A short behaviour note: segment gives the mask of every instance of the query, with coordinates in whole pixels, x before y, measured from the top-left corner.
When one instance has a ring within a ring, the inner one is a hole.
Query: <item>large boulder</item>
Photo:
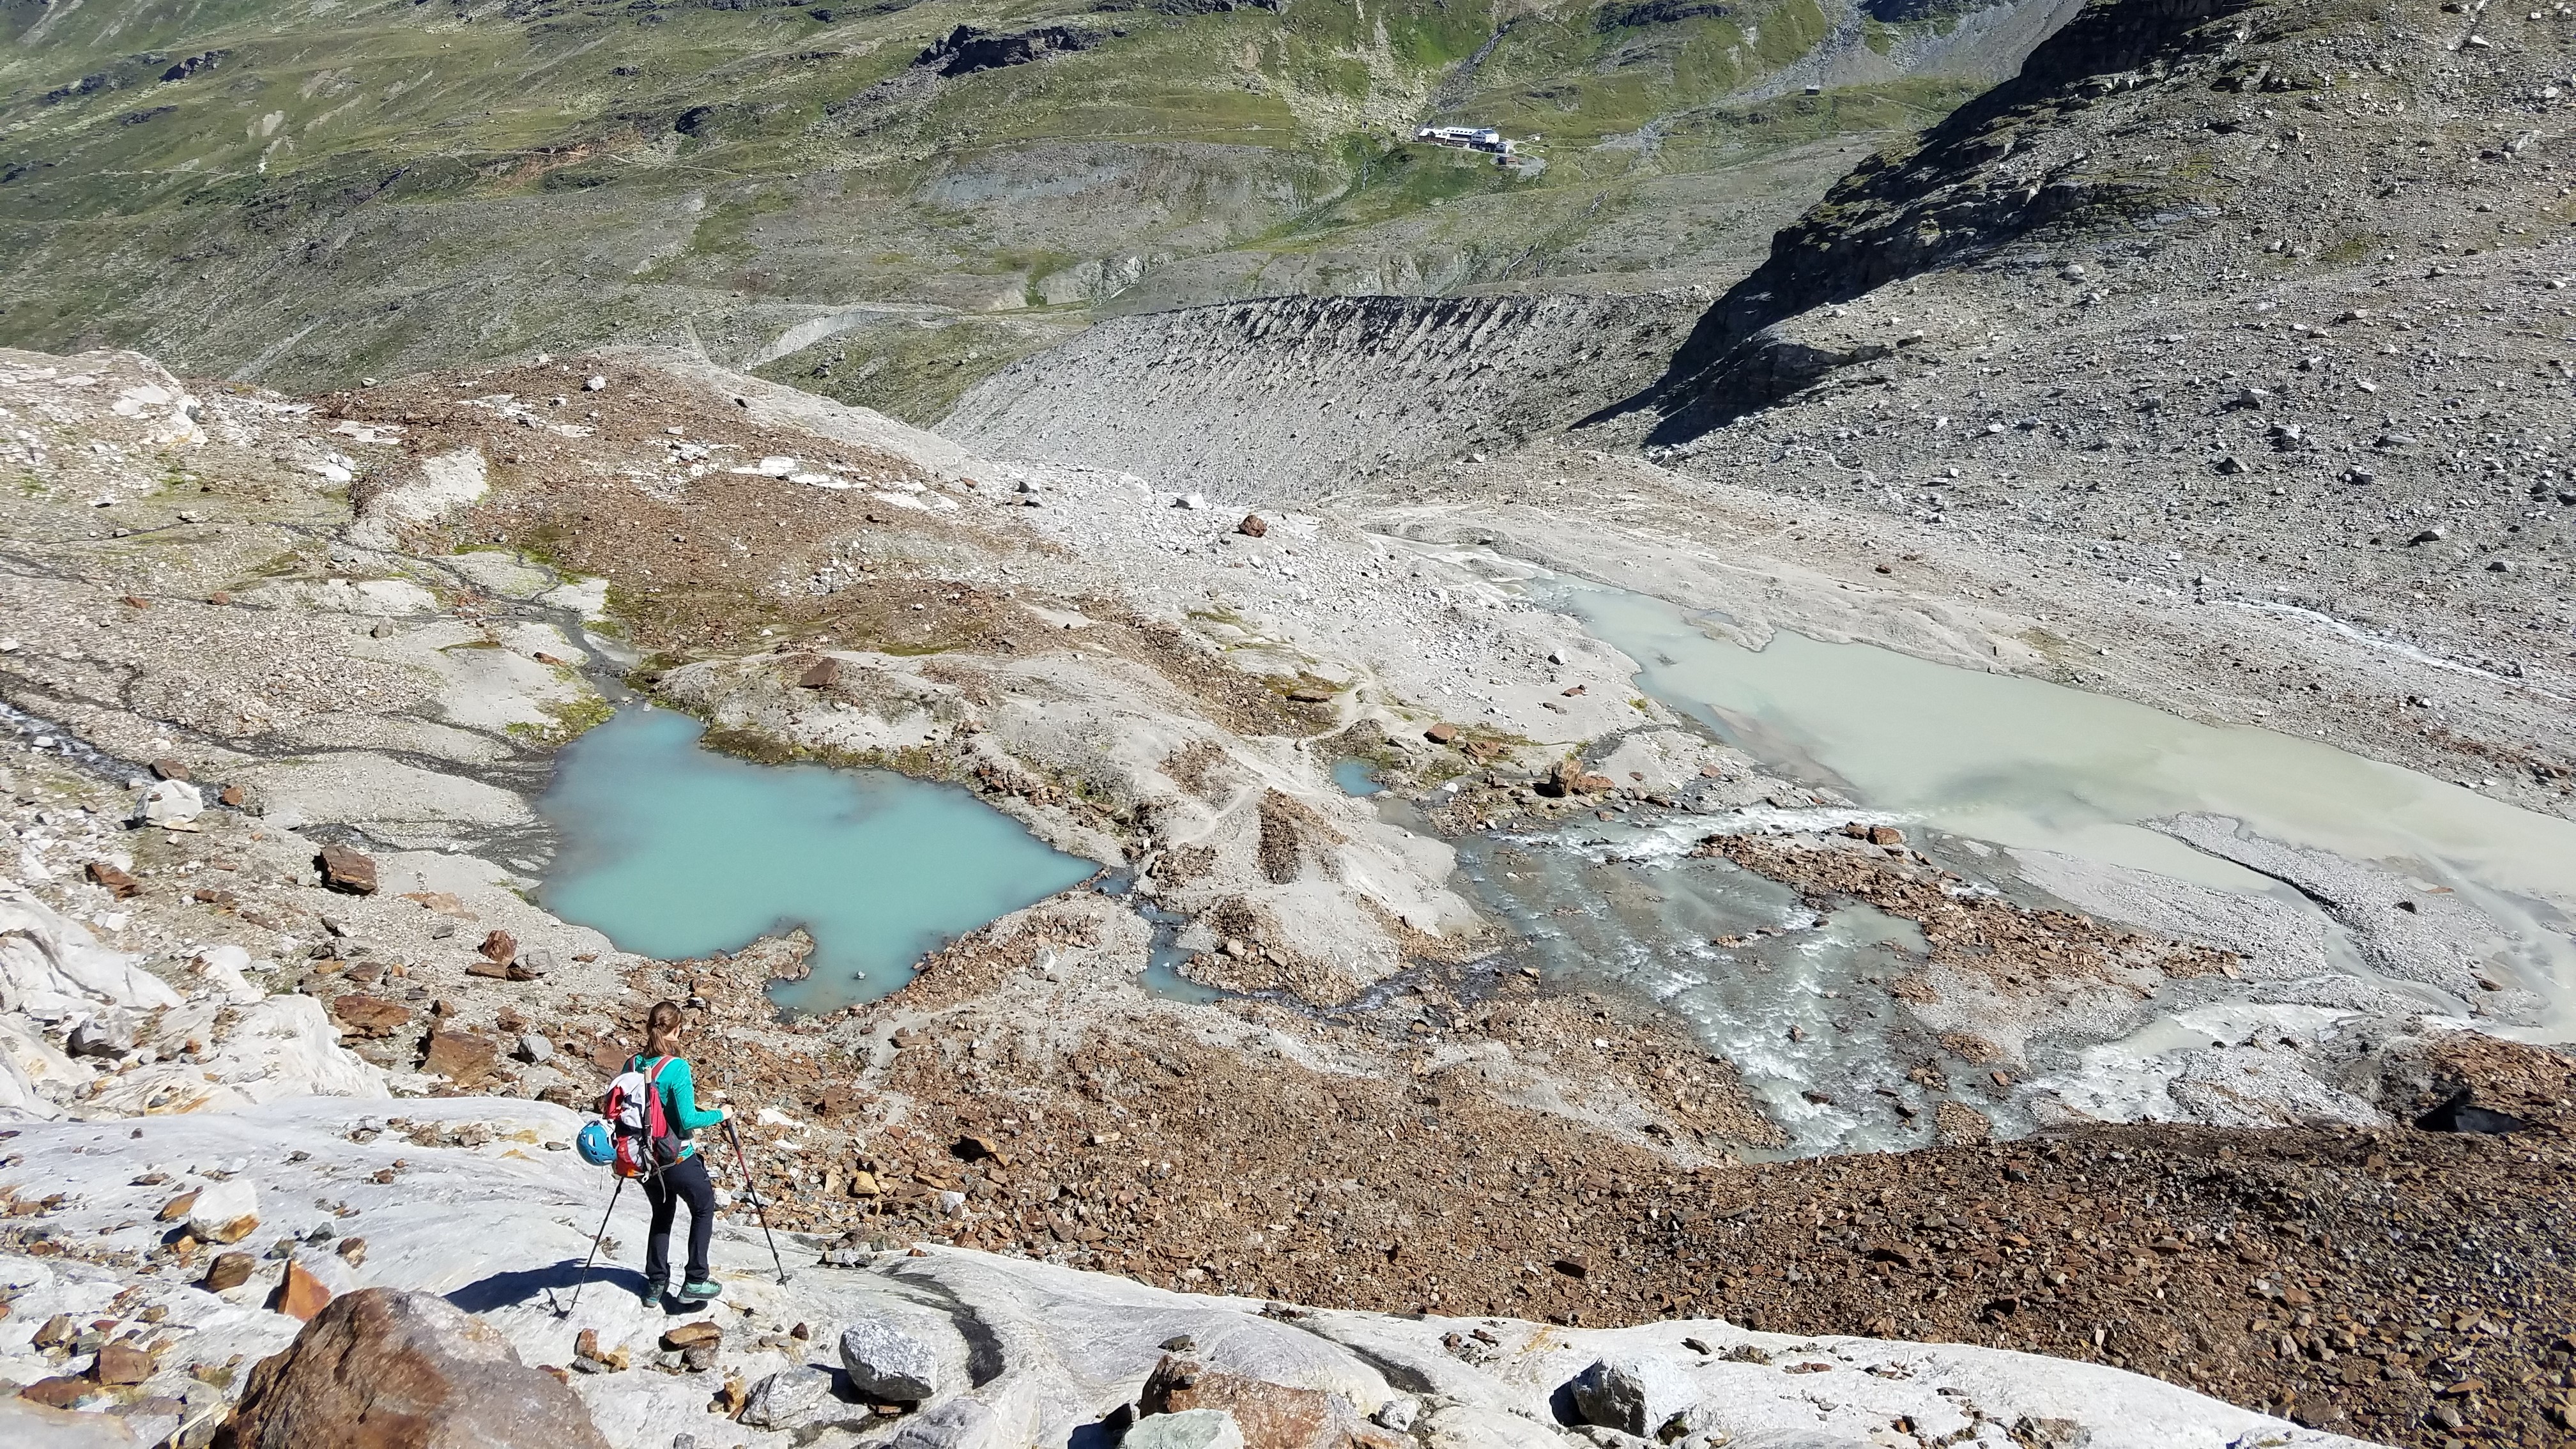
[[[823,1369],[801,1364],[768,1375],[752,1386],[740,1422],[772,1429],[790,1429],[808,1419],[829,1399],[833,1376]]]
[[[1699,1403],[1698,1387],[1678,1366],[1664,1359],[1640,1355],[1595,1361],[1568,1385],[1575,1405],[1584,1422],[1654,1439],[1675,1418],[1686,1414]]]
[[[881,1321],[867,1320],[847,1326],[839,1340],[840,1357],[856,1390],[865,1398],[913,1404],[931,1398],[937,1389],[938,1371],[937,1353],[929,1343]]]
[[[377,1288],[337,1298],[311,1320],[288,1348],[256,1365],[240,1402],[216,1441],[218,1449],[309,1449],[313,1446],[364,1445],[371,1449],[609,1449],[578,1396],[551,1375],[522,1363],[504,1334],[434,1295]]]
[[[1231,1421],[1247,1449],[1342,1449],[1367,1432],[1347,1400],[1327,1391],[1282,1384],[1211,1366],[1192,1356],[1167,1352],[1151,1371],[1139,1396],[1140,1426],[1158,1416],[1182,1415],[1204,1410],[1222,1411]]]

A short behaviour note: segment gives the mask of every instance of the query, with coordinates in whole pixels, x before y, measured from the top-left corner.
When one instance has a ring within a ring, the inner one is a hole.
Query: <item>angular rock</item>
[[[88,880],[108,890],[117,900],[130,898],[141,890],[141,882],[129,872],[111,862],[101,860],[90,862],[85,869]]]
[[[331,1290],[300,1264],[290,1259],[280,1283],[272,1293],[267,1304],[270,1309],[309,1323],[333,1300]]]
[[[155,1357],[132,1342],[112,1341],[101,1346],[91,1369],[91,1375],[98,1383],[108,1386],[123,1386],[143,1383],[151,1377],[157,1367]]]
[[[1138,1420],[1121,1442],[1125,1449],[1246,1449],[1246,1440],[1239,1425],[1229,1413],[1214,1409],[1195,1409],[1151,1416]]]
[[[87,1399],[102,1392],[101,1387],[91,1380],[77,1376],[59,1375],[40,1379],[21,1388],[18,1392],[20,1398],[57,1410],[68,1410]]]
[[[478,953],[487,960],[501,966],[507,966],[516,958],[518,947],[514,937],[504,931],[496,929],[490,932],[478,948]]]
[[[871,1320],[853,1324],[843,1330],[839,1343],[840,1358],[858,1392],[868,1398],[914,1404],[932,1397],[938,1386],[938,1358],[931,1345],[886,1323]]]
[[[139,1449],[149,1441],[139,1438],[127,1423],[112,1414],[70,1411],[67,1404],[54,1404],[56,1397],[75,1403],[79,1393],[97,1393],[97,1387],[76,1379],[45,1379],[28,1385],[15,1396],[0,1396],[0,1444],[25,1446],[29,1449]],[[58,1384],[71,1386],[71,1394],[51,1387]]]
[[[371,895],[379,889],[376,863],[372,857],[342,844],[334,843],[323,847],[316,859],[325,887],[350,894]]]
[[[799,687],[810,689],[825,689],[835,684],[840,676],[841,665],[839,660],[828,655],[817,659],[804,670],[797,682]]]
[[[787,1429],[805,1421],[828,1398],[833,1378],[828,1371],[808,1365],[797,1365],[763,1377],[752,1386],[740,1421],[758,1428]]]
[[[156,1214],[156,1220],[163,1222],[183,1221],[192,1212],[201,1190],[192,1189],[168,1200]]]
[[[1665,1426],[1697,1405],[1700,1397],[1697,1387],[1679,1367],[1667,1361],[1644,1355],[1597,1361],[1568,1384],[1576,1409],[1587,1423],[1655,1439]]]
[[[1212,1408],[1230,1415],[1249,1449],[1298,1449],[1330,1443],[1349,1415],[1348,1407],[1326,1391],[1288,1386],[1207,1365],[1194,1358],[1166,1352],[1146,1380],[1138,1404],[1146,1418]]]
[[[200,1189],[187,1211],[189,1232],[201,1242],[228,1244],[239,1242],[257,1228],[260,1220],[256,1186],[248,1177],[235,1177]]]
[[[1264,537],[1268,531],[1268,524],[1258,514],[1247,514],[1238,525],[1237,532],[1246,537],[1257,538]]]
[[[692,1349],[717,1346],[722,1340],[722,1328],[713,1322],[695,1321],[674,1326],[660,1336],[660,1346],[666,1349],[684,1351]]]
[[[554,1048],[548,1039],[541,1035],[530,1033],[521,1035],[514,1047],[512,1055],[521,1062],[532,1065],[541,1065],[551,1060],[554,1055]]]
[[[178,825],[193,822],[204,810],[204,800],[196,786],[184,780],[170,779],[156,782],[143,791],[139,804],[139,815],[144,821],[158,825]]]
[[[162,757],[151,762],[150,768],[157,779],[187,781],[191,779],[191,771],[181,762],[171,757]]]
[[[304,1327],[290,1347],[256,1365],[229,1427],[227,1441],[241,1449],[304,1449],[308,1446],[364,1444],[373,1449],[609,1449],[578,1396],[551,1375],[522,1363],[504,1335],[435,1295],[376,1288],[348,1294],[332,1303]]]
[[[107,1014],[89,1018],[77,1024],[68,1035],[67,1048],[72,1056],[120,1057],[134,1049],[136,1037],[134,1022],[120,1014]]]
[[[443,1076],[460,1089],[477,1084],[489,1075],[496,1063],[498,1053],[493,1043],[478,1036],[456,1032],[435,1032],[427,1039],[419,1065],[424,1073]]]
[[[352,991],[333,1000],[331,1011],[348,1031],[363,1038],[384,1038],[412,1021],[413,1013],[411,1009],[398,1003]]]
[[[77,1335],[78,1329],[69,1314],[57,1312],[39,1326],[30,1341],[37,1349],[48,1349],[70,1343]]]
[[[209,1293],[220,1293],[238,1287],[249,1280],[253,1273],[256,1261],[250,1253],[236,1251],[217,1254],[211,1261],[199,1286]]]

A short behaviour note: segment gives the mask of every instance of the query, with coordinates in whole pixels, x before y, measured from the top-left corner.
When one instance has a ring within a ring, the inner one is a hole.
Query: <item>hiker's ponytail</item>
[[[671,1038],[677,1033],[682,1021],[681,1009],[675,1002],[665,1000],[655,1004],[649,1011],[646,1026],[645,1056],[656,1057],[673,1055]]]

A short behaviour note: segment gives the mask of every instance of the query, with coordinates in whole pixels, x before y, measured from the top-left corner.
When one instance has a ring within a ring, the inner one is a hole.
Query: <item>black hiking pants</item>
[[[710,1280],[709,1250],[715,1215],[714,1191],[702,1158],[692,1153],[645,1180],[644,1189],[652,1212],[645,1273],[648,1286],[668,1289],[670,1239],[678,1206],[685,1199],[691,1214],[685,1284]]]

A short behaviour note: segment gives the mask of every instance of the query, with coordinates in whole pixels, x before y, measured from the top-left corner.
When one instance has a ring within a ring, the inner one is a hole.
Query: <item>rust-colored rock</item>
[[[69,1410],[83,1398],[99,1391],[99,1385],[78,1376],[53,1376],[29,1383],[18,1391],[20,1397],[53,1409]]]
[[[365,1260],[367,1251],[367,1239],[353,1236],[339,1239],[334,1250],[341,1257],[352,1267],[362,1266]]]
[[[1264,537],[1268,531],[1268,526],[1265,520],[1257,514],[1248,514],[1238,523],[1236,532],[1244,536],[1254,538]]]
[[[129,872],[108,861],[98,860],[89,863],[86,868],[88,880],[107,889],[116,899],[131,898],[141,890],[141,882]]]
[[[175,780],[186,781],[191,779],[191,773],[186,765],[174,758],[162,757],[151,762],[150,769],[156,778],[164,780]]]
[[[149,1379],[157,1367],[155,1357],[133,1343],[125,1341],[112,1341],[101,1346],[91,1369],[91,1375],[99,1383],[106,1386],[123,1386],[141,1383]]]
[[[488,933],[478,949],[478,954],[488,961],[505,967],[516,959],[518,948],[515,938],[505,931],[494,929]]]
[[[413,1021],[413,1011],[402,1004],[353,991],[333,1000],[331,1011],[348,1031],[365,1038],[384,1038]]]
[[[838,659],[826,656],[814,660],[801,674],[797,682],[799,687],[811,689],[827,689],[839,680],[841,665]]]
[[[695,1321],[676,1326],[661,1334],[660,1341],[662,1348],[684,1352],[692,1348],[713,1347],[722,1341],[722,1328],[713,1322]]]
[[[239,785],[226,785],[217,793],[217,800],[221,805],[231,808],[240,808],[246,803],[247,797],[246,792]]]
[[[33,1346],[39,1349],[47,1349],[70,1343],[77,1335],[78,1329],[68,1314],[57,1312],[38,1327],[31,1341]]]
[[[255,1269],[255,1259],[250,1253],[236,1251],[217,1254],[210,1263],[200,1285],[205,1291],[220,1293],[239,1286],[250,1279]]]
[[[1458,726],[1445,722],[1431,725],[1425,732],[1425,737],[1435,743],[1446,744],[1453,742],[1459,738],[1461,732]]]
[[[427,1039],[419,1065],[422,1072],[446,1077],[459,1088],[474,1086],[489,1075],[499,1056],[493,1043],[471,1034],[456,1032],[435,1032]]]
[[[1291,1387],[1208,1366],[1191,1357],[1166,1352],[1144,1384],[1139,1407],[1147,1415],[1213,1408],[1231,1414],[1240,1428],[1246,1449],[1347,1449],[1360,1425],[1347,1403],[1322,1390]]]
[[[185,1220],[192,1211],[202,1189],[193,1189],[176,1196],[165,1203],[156,1215],[156,1221],[169,1222]]]
[[[377,863],[372,857],[345,845],[333,843],[323,847],[315,859],[327,888],[349,894],[370,895],[378,890]]]
[[[235,1412],[215,1441],[220,1449],[298,1449],[327,1445],[363,1445],[370,1449],[609,1449],[578,1396],[554,1377],[522,1363],[504,1335],[434,1295],[377,1288],[338,1298],[306,1324],[291,1346],[257,1365]]]
[[[266,1307],[308,1323],[332,1301],[332,1291],[300,1264],[290,1260],[281,1281],[272,1292]]]

